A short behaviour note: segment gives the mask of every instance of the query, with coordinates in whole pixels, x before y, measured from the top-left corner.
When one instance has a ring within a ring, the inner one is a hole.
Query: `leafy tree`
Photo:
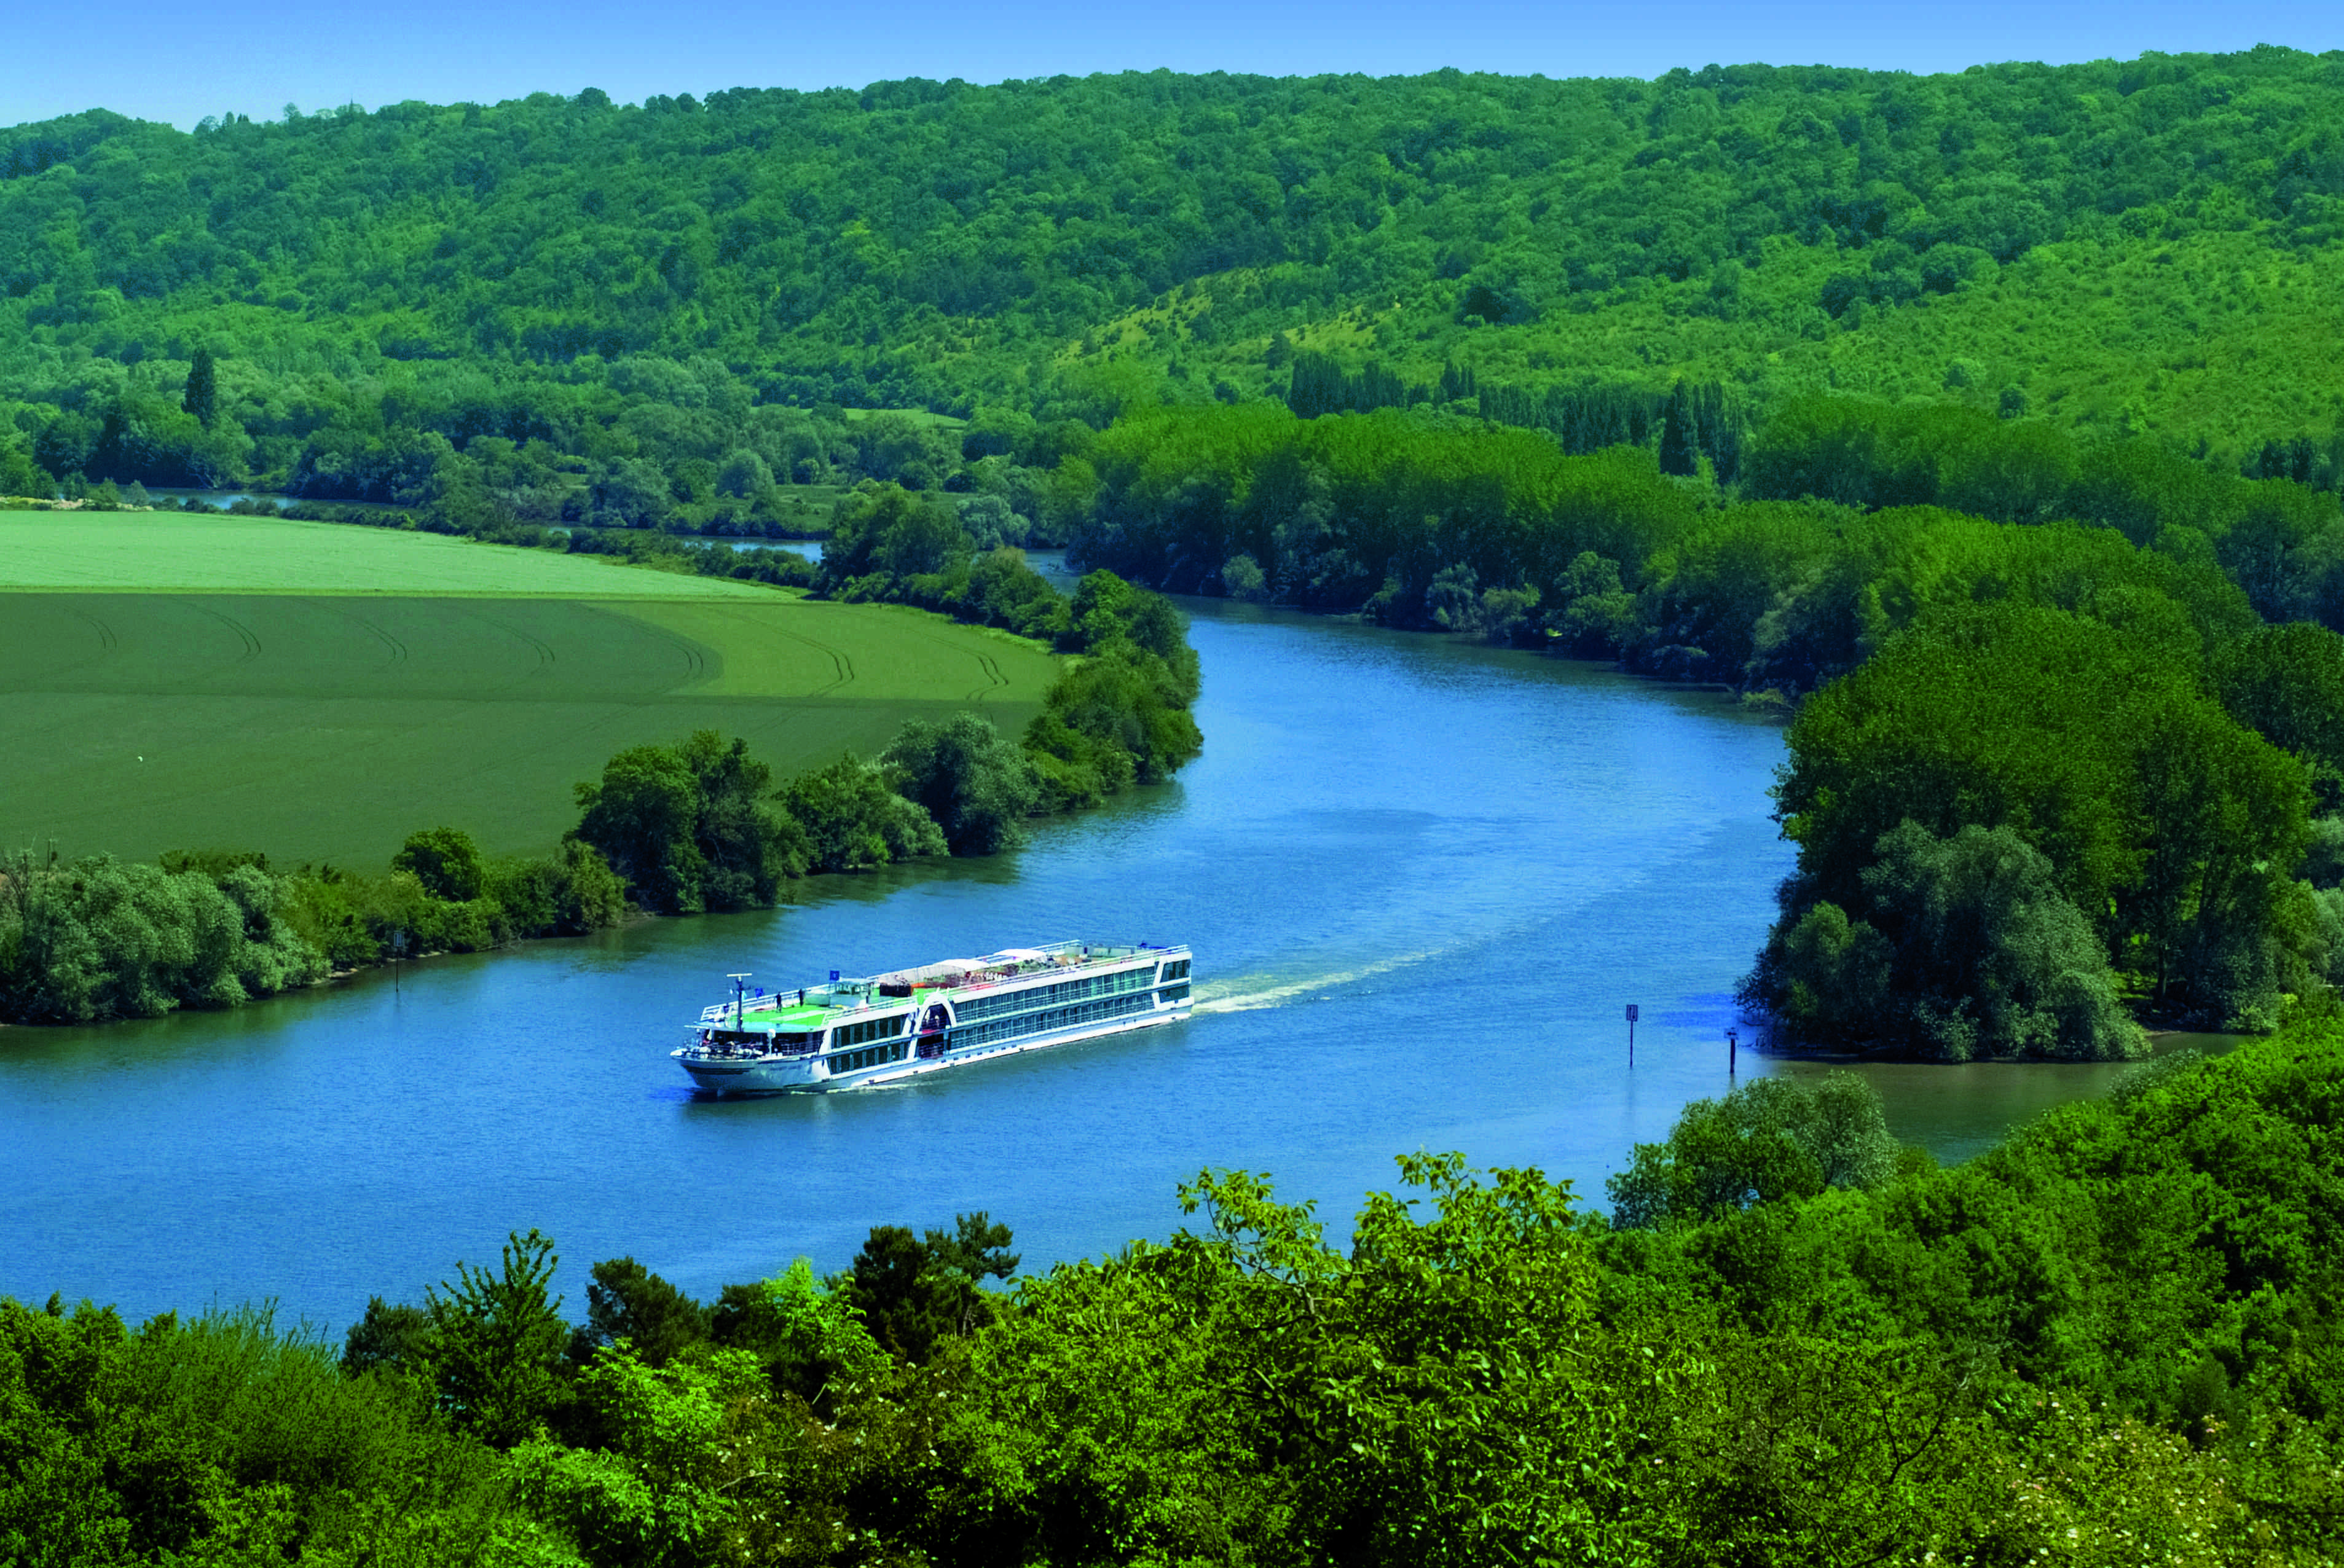
[[[652,908],[682,910],[702,907],[704,862],[695,840],[701,805],[697,783],[685,761],[669,746],[642,746],[621,752],[605,766],[600,783],[578,785],[577,796],[583,813],[576,836],[603,855],[638,899]]]
[[[943,1339],[969,1333],[992,1319],[994,1311],[977,1284],[987,1276],[1005,1278],[1017,1267],[1017,1256],[1007,1251],[1011,1231],[981,1213],[958,1215],[955,1231],[929,1231],[924,1238],[901,1226],[875,1225],[840,1284],[841,1292],[881,1346],[914,1363],[928,1362]]]
[[[390,863],[395,870],[412,872],[432,897],[451,901],[467,901],[479,898],[485,888],[487,873],[474,841],[463,830],[446,827],[421,830],[409,836]]]
[[[742,449],[729,456],[716,478],[716,487],[720,494],[746,498],[756,498],[773,487],[773,476],[764,458],[757,451]]]
[[[885,769],[847,755],[833,765],[795,775],[780,791],[779,803],[801,829],[809,869],[828,872],[864,870],[905,859],[945,853],[947,842],[937,824],[921,804],[894,792]]]
[[[580,1376],[577,1392],[601,1442],[591,1452],[541,1440],[518,1449],[510,1464],[522,1496],[535,1516],[555,1523],[585,1549],[585,1561],[598,1564],[682,1564],[720,1560],[716,1548],[729,1537],[739,1540],[744,1510],[738,1489],[757,1479],[758,1461],[766,1458],[754,1417],[741,1419],[761,1380],[753,1357],[722,1350],[697,1361],[655,1368],[622,1346],[601,1350]]]
[[[915,492],[939,488],[945,473],[956,465],[959,454],[941,430],[897,413],[878,413],[854,421],[850,431],[860,468],[870,478]]]
[[[1864,1190],[1878,1186],[1894,1172],[1898,1148],[1887,1131],[1878,1094],[1860,1078],[1836,1071],[1814,1083],[1771,1076],[1735,1088],[1721,1100],[1694,1101],[1682,1111],[1665,1143],[1636,1145],[1628,1168],[1607,1181],[1616,1227],[1632,1230],[1703,1221],[1760,1203],[1811,1197],[1832,1186]]]
[[[1000,495],[980,494],[966,498],[959,504],[959,519],[977,552],[992,552],[1005,546],[1016,547],[1026,543],[1029,527],[1026,521],[1012,511],[1009,502]]]
[[[1880,839],[1876,862],[1862,873],[1866,898],[1854,917],[1827,900],[1814,904],[1768,947],[1750,987],[1801,1039],[1844,1043],[1883,1041],[1925,1058],[1957,1061],[1981,1055],[2121,1059],[2144,1054],[2147,1043],[2124,1012],[2105,950],[2080,912],[2060,893],[2051,863],[2008,825],[1988,829],[1974,823],[1942,839],[1909,819]]]
[[[659,526],[669,518],[675,500],[669,482],[657,467],[642,459],[627,458],[608,464],[591,489],[591,518],[598,527],[644,528]]]
[[[1018,842],[1021,819],[1034,813],[1040,797],[1033,764],[1021,749],[997,734],[990,721],[974,713],[942,721],[914,719],[906,722],[880,759],[905,797],[924,809],[941,829],[952,854],[993,855]]]
[[[426,1292],[429,1330],[425,1344],[440,1407],[452,1423],[495,1447],[509,1448],[526,1441],[541,1428],[562,1392],[561,1360],[570,1332],[559,1314],[560,1299],[548,1293],[558,1262],[551,1241],[533,1230],[508,1237],[498,1272],[458,1263],[456,1279]]]
[[[39,468],[28,448],[5,433],[0,433],[0,495],[46,499],[56,492],[56,480]]]
[[[932,1260],[942,1268],[956,1271],[977,1283],[988,1277],[1005,1281],[1019,1267],[1020,1256],[1009,1251],[1015,1237],[1007,1225],[992,1221],[985,1211],[956,1215],[954,1231],[928,1230],[922,1240]]]
[[[158,1015],[181,1006],[224,1007],[312,982],[325,973],[325,958],[297,930],[288,904],[287,881],[249,862],[226,866],[216,875],[193,868],[177,871],[97,856],[63,863],[22,853],[0,859],[0,1018],[24,1021],[78,1022]]]
[[[832,520],[832,538],[824,548],[823,566],[826,579],[840,584],[877,572],[898,578],[937,573],[966,558],[973,546],[955,508],[943,497],[915,493],[890,481],[860,489],[842,501]]]
[[[207,431],[217,422],[218,404],[216,361],[208,347],[197,347],[194,352],[183,395],[182,408]]]
[[[1682,476],[1697,475],[1702,437],[1688,385],[1679,378],[1670,396],[1662,432],[1658,455],[1660,469],[1664,473]]]
[[[0,1490],[0,1544],[26,1565],[120,1568],[162,1561],[237,1563],[285,1561],[295,1555],[399,1561],[476,1559],[497,1551],[505,1526],[528,1538],[534,1528],[495,1494],[494,1457],[475,1444],[450,1439],[392,1382],[345,1376],[316,1334],[278,1327],[267,1309],[219,1311],[187,1319],[167,1312],[132,1329],[113,1312],[85,1304],[68,1314],[54,1298],[45,1311],[0,1299],[0,1396],[8,1412],[9,1483]]]
[[[605,1261],[593,1265],[588,1293],[588,1317],[571,1336],[569,1352],[572,1362],[583,1367],[606,1347],[626,1340],[634,1356],[648,1367],[659,1368],[710,1336],[710,1311],[631,1257]]]
[[[2274,745],[2309,762],[2321,803],[2331,812],[2344,802],[2344,638],[2322,627],[2299,623],[2260,628],[2224,650],[2216,673],[2223,706]]]
[[[626,910],[625,889],[601,853],[581,840],[569,839],[551,856],[499,862],[488,868],[486,891],[497,903],[517,936],[580,935],[617,924]]]
[[[1259,565],[1251,555],[1240,553],[1225,563],[1221,574],[1224,589],[1229,598],[1243,600],[1259,600],[1268,597],[1268,580]]]
[[[1966,827],[2009,829],[2046,860],[2057,894],[2089,920],[2109,956],[2218,1020],[2266,1015],[2301,977],[2309,914],[2289,892],[2310,801],[2302,768],[2223,714],[2199,689],[2196,670],[2168,643],[2057,610],[2013,603],[1944,615],[1907,632],[1803,709],[1789,735],[1792,760],[1776,792],[1786,834],[1800,845],[1799,873],[1785,885],[1772,956],[1819,904],[1831,903],[1856,920],[1884,890],[1868,877],[1891,833],[1909,819],[1936,840],[1953,840]],[[1791,972],[1768,960],[1754,977],[1753,994],[1771,1005],[1791,1005]],[[2047,904],[2012,893],[2036,914],[2026,928],[2047,940],[2065,922],[2040,923]],[[1840,940],[1817,928],[1814,954]]]
[[[348,1330],[340,1364],[344,1372],[356,1377],[377,1372],[390,1373],[422,1372],[428,1366],[431,1317],[423,1309],[402,1303],[389,1303],[378,1295],[370,1297],[363,1317]]]
[[[981,555],[972,565],[965,597],[960,606],[938,605],[945,608],[975,612],[974,618],[1031,638],[1054,638],[1066,635],[1072,626],[1068,601],[1026,563],[1022,550],[1005,547]]]
[[[799,1258],[780,1275],[760,1282],[725,1286],[712,1315],[711,1335],[717,1344],[756,1354],[777,1392],[795,1394],[820,1411],[835,1412],[851,1389],[875,1381],[887,1365],[887,1354],[854,1310],[848,1292],[818,1280],[808,1259]]]
[[[1030,723],[1024,743],[1041,780],[1044,801],[1056,809],[1093,802],[1137,783],[1160,783],[1202,747],[1201,735],[1185,707],[1182,680],[1153,655],[1127,643],[1095,652],[1060,678],[1045,695],[1044,711]]]
[[[642,904],[666,914],[771,905],[783,878],[803,872],[810,856],[803,828],[766,803],[772,784],[771,769],[749,757],[744,741],[701,729],[675,746],[641,746],[621,752],[606,765],[601,780],[576,787],[582,815],[573,836],[600,851]]]
[[[1636,599],[1624,589],[1619,563],[1585,549],[1573,558],[1559,587],[1559,613],[1555,628],[1566,651],[1584,657],[1616,656],[1633,640],[1638,629]]]

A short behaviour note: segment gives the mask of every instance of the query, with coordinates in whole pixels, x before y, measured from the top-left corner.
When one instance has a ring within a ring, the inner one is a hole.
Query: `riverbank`
[[[0,1143],[19,1152],[0,1218],[17,1244],[0,1268],[0,1292],[61,1290],[148,1313],[233,1288],[339,1331],[387,1280],[443,1278],[450,1256],[488,1257],[514,1225],[541,1224],[572,1258],[555,1288],[582,1300],[582,1261],[628,1253],[702,1296],[808,1253],[826,1271],[861,1244],[875,1166],[927,1173],[901,1216],[916,1227],[981,1207],[1015,1219],[1030,1266],[1105,1253],[1181,1222],[1171,1192],[1202,1165],[1275,1171],[1282,1191],[1338,1216],[1390,1181],[1393,1149],[1459,1148],[1484,1165],[1538,1166],[1592,1197],[1635,1144],[1662,1138],[1683,1104],[1793,1067],[1745,1053],[1729,1077],[1723,1032],[1738,1020],[1732,996],[1790,862],[1764,796],[1783,751],[1781,728],[1710,692],[1675,689],[1595,667],[1238,604],[1187,602],[1206,680],[1196,712],[1212,744],[1171,783],[1040,825],[1027,847],[992,859],[929,860],[793,884],[780,910],[636,922],[598,933],[362,975],[250,1007],[93,1027],[13,1030],[0,1059]],[[1197,1011],[1177,1029],[1037,1052],[904,1091],[783,1101],[700,1102],[665,1054],[736,970],[778,986],[1090,932],[1195,948]],[[1964,1159],[2018,1090],[2096,1094],[2082,1072],[2046,1068],[1875,1069],[1898,1137]],[[787,1171],[793,1197],[710,1225],[700,1194],[739,1171]],[[1632,1070],[1621,1012],[1642,1005]]]
[[[1167,601],[1099,573],[1069,601],[1022,567],[1011,586],[1054,629],[1060,650],[998,628],[954,624],[910,607],[824,604],[696,577],[672,600],[587,601],[577,590],[612,585],[583,561],[249,516],[90,522],[0,513],[0,588],[17,588],[18,611],[0,618],[0,662],[21,692],[9,721],[45,716],[0,770],[34,770],[11,804],[29,815],[61,789],[114,839],[51,849],[15,858],[0,885],[0,1013],[16,1020],[88,1021],[238,1003],[302,986],[328,971],[416,952],[492,950],[516,938],[607,927],[624,895],[663,913],[773,903],[784,879],[931,855],[995,853],[1025,816],[1074,809],[1171,774],[1197,750],[1195,658]],[[450,765],[374,770],[390,809],[369,810],[351,788],[350,709],[393,704],[415,726],[418,687],[456,711],[423,723]],[[740,733],[708,723],[712,698],[757,699],[802,754],[838,743],[803,722],[851,687],[849,721],[889,726],[864,744],[775,770]],[[507,776],[570,763],[523,805],[500,790],[501,816],[477,829],[451,781],[480,779],[487,752]],[[262,727],[318,750],[308,790],[287,790],[288,769],[255,744]],[[352,834],[399,834],[399,851],[349,854],[317,843],[321,813]],[[232,756],[205,757],[161,729],[163,712],[232,745]],[[498,598],[342,600],[403,586],[401,579]],[[231,809],[258,793],[292,813],[308,836],[268,834],[263,812]],[[79,718],[121,752],[95,793]],[[168,788],[194,763],[217,815],[189,825],[190,791]],[[701,814],[697,827],[650,801],[672,776]],[[581,709],[624,730],[581,757]],[[517,717],[547,723],[562,744],[514,747]],[[160,841],[153,866],[119,840],[124,821]],[[560,839],[551,857],[515,857],[515,844]],[[647,735],[646,696],[676,715]],[[249,707],[247,722],[221,724],[222,701]],[[389,859],[388,879],[348,869]],[[96,580],[129,593],[73,592]],[[198,940],[213,923],[241,937]]]
[[[1728,1083],[1708,1050],[1782,854],[1763,804],[1781,737],[1704,693],[1671,693],[1599,671],[1233,607],[1195,605],[1190,634],[1207,669],[1196,715],[1210,744],[1169,783],[1039,824],[1026,847],[994,859],[929,860],[787,885],[780,910],[646,922],[405,969],[398,989],[381,970],[244,1009],[13,1033],[0,1059],[0,1142],[22,1153],[0,1217],[18,1243],[0,1292],[62,1289],[147,1312],[200,1297],[224,1282],[327,1324],[344,1325],[384,1280],[444,1275],[449,1255],[487,1255],[514,1223],[540,1223],[581,1261],[630,1251],[699,1293],[770,1271],[801,1251],[834,1268],[860,1245],[874,1166],[924,1171],[914,1223],[947,1223],[955,1208],[1014,1213],[1032,1262],[1101,1253],[1178,1222],[1171,1192],[1202,1163],[1265,1167],[1339,1213],[1389,1178],[1391,1150],[1430,1145],[1572,1175],[1591,1193],[1632,1142],[1661,1136],[1681,1104]],[[907,1090],[791,1101],[700,1102],[666,1053],[735,970],[778,986],[1096,932],[1113,940],[1191,942],[1199,961],[1197,1014],[1179,1029],[1034,1053]],[[712,1227],[694,1192],[736,1171],[787,1171],[792,1201]],[[1623,1072],[1619,1004],[1646,1004],[1635,1075]],[[1446,1010],[1446,977],[1473,976],[1475,1007]],[[556,1287],[582,1300],[577,1267]]]
[[[2304,538],[2344,538],[2335,496],[2289,479],[2240,480],[2143,441],[2089,446],[1951,409],[1819,397],[1768,423],[1735,476],[1688,460],[1699,409],[1672,402],[1672,466],[1634,446],[1569,455],[1548,435],[1390,408],[1356,415],[1307,406],[1155,408],[1129,415],[1084,449],[1081,556],[1163,587],[1358,612],[1379,623],[1613,657],[1640,674],[1721,684],[1793,711],[1776,800],[1803,859],[1752,970],[1745,1000],[1802,1045],[1952,1060],[2016,1054],[2055,1059],[2128,1059],[2144,1049],[2127,999],[2143,996],[2203,1027],[2269,1030],[2294,998],[2344,986],[2344,858],[2304,849],[2344,829],[2326,779],[2344,769],[2344,637],[2309,618],[2331,597],[2308,555],[2278,580],[2262,565],[2260,508],[2282,508]],[[2026,500],[1987,471],[2031,475]]]

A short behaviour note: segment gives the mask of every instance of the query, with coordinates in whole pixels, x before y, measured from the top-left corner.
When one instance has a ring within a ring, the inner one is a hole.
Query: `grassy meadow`
[[[47,590],[205,593],[416,594],[511,598],[762,599],[777,590],[723,579],[649,574],[602,558],[505,548],[448,536],[250,516],[74,510],[0,512],[0,592]]]
[[[492,853],[543,849],[575,822],[571,789],[621,748],[711,726],[743,737],[782,772],[882,747],[905,719],[979,709],[1014,733],[1035,713],[1056,663],[1040,645],[904,608],[821,603],[783,591],[422,535],[246,518],[52,513],[0,515],[0,796],[13,839],[142,859],[173,848],[258,847],[286,865],[305,859],[377,867],[419,826],[462,824]]]

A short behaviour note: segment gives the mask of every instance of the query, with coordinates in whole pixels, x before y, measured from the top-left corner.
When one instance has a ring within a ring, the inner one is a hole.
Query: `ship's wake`
[[[1455,948],[1445,947],[1391,956],[1351,970],[1265,985],[1258,981],[1270,977],[1244,977],[1199,984],[1192,1012],[1197,1014],[1241,1012],[1278,1007],[1307,995],[1360,981],[1444,956]]]

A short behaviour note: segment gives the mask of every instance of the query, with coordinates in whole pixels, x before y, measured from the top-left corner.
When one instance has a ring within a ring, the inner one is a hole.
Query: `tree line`
[[[1583,455],[1614,447],[1644,447],[1655,442],[1662,472],[1689,477],[1706,470],[1722,484],[1738,477],[1744,417],[1722,383],[1689,384],[1681,377],[1666,394],[1627,385],[1550,385],[1541,391],[1480,378],[1471,365],[1447,364],[1434,385],[1410,385],[1371,357],[1354,374],[1328,354],[1307,349],[1296,355],[1284,401],[1298,417],[1427,405],[1475,413],[1488,423],[1547,431],[1567,455]],[[2259,460],[2267,466],[2309,460],[2308,441],[2301,450],[2272,447]]]
[[[1824,398],[1788,407],[1751,437],[1736,484],[1664,473],[1652,447],[1618,447],[1574,457],[1549,437],[1427,408],[1301,417],[1269,405],[1162,411],[1121,421],[1066,464],[1090,498],[1072,547],[1086,559],[1168,588],[1265,599],[1620,662],[1663,678],[1713,681],[1796,715],[1777,803],[1801,866],[1744,995],[1798,1041],[1958,1060],[1984,1054],[2124,1058],[2143,1050],[2137,1016],[2268,1029],[2292,998],[2344,979],[2344,898],[2325,849],[2344,799],[2344,642],[2325,596],[2344,543],[2337,496],[2288,478],[2245,478],[2144,441],[2083,444],[2050,427],[1966,411]]]
[[[1022,1274],[1010,1228],[980,1212],[925,1227],[878,1224],[845,1267],[824,1278],[807,1259],[699,1299],[631,1256],[593,1264],[579,1318],[564,1312],[554,1241],[530,1229],[425,1290],[374,1295],[339,1343],[246,1308],[127,1324],[109,1308],[0,1302],[0,1545],[29,1568],[288,1560],[390,1567],[460,1561],[640,1568],[757,1563],[2318,1563],[2344,1534],[2339,1447],[2337,1119],[2344,1036],[2331,1018],[2213,1060],[2186,1054],[2136,1070],[2109,1099],[2062,1108],[1950,1170],[1887,1136],[1876,1096],[1854,1078],[1763,1079],[1687,1109],[1663,1141],[1638,1147],[1599,1211],[1535,1170],[1471,1171],[1458,1155],[1404,1155],[1396,1190],[1369,1195],[1342,1242],[1259,1171],[1207,1171],[1179,1191],[1186,1222],[1167,1238]]]
[[[836,407],[796,407],[768,402],[728,367],[702,356],[680,362],[646,357],[575,366],[557,382],[479,364],[425,366],[413,374],[339,375],[320,365],[291,372],[198,351],[184,392],[137,370],[93,361],[49,381],[0,380],[0,498],[147,504],[147,488],[250,487],[284,495],[289,506],[391,508],[437,529],[527,543],[558,531],[631,529],[681,536],[789,538],[823,534],[840,490],[868,480],[949,494],[975,530],[993,543],[1056,543],[1065,509],[1048,491],[1047,472],[1066,448],[1088,438],[1097,408],[1084,404],[1044,419],[1006,406],[967,422],[897,410],[852,418]]]

